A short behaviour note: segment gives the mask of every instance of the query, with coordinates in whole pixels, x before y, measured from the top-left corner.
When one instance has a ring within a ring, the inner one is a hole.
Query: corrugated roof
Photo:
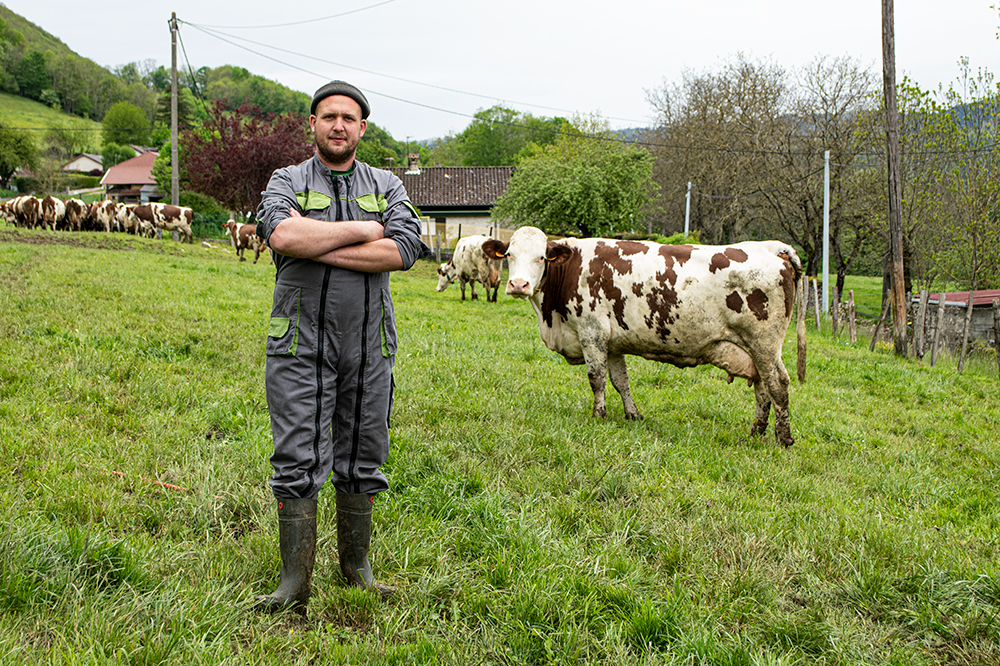
[[[991,306],[993,301],[1000,298],[1000,289],[994,290],[980,290],[973,292],[973,306]],[[946,292],[944,295],[946,304],[954,303],[967,306],[969,298],[969,291],[962,292]],[[938,303],[939,293],[929,294],[929,302],[934,304]]]
[[[418,172],[412,172],[406,167],[394,167],[387,169],[401,179],[412,203],[418,207],[455,206],[459,207],[492,206],[505,191],[514,167],[420,167]]]
[[[152,167],[158,153],[153,151],[149,151],[109,168],[100,182],[103,185],[137,185],[156,184],[151,174]]]

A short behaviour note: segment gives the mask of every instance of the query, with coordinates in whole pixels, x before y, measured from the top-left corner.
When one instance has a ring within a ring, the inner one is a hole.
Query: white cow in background
[[[465,283],[471,283],[471,300],[477,300],[475,285],[477,281],[482,283],[485,288],[488,302],[496,302],[500,277],[501,261],[487,257],[483,250],[483,244],[491,238],[481,235],[473,235],[459,239],[451,260],[441,265],[438,270],[439,279],[437,291],[442,292],[454,281],[459,281],[463,300],[465,300]]]

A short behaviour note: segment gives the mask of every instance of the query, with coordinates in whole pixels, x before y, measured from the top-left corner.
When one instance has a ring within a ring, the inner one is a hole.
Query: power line
[[[222,37],[228,37],[280,52],[307,58],[314,61],[381,77],[430,88],[496,102],[504,102],[520,106],[524,106],[569,114],[576,113],[571,110],[505,99],[414,80],[375,71],[311,56],[306,56],[298,52],[278,47],[265,43],[238,37],[214,30],[208,30],[209,26],[187,23],[191,27],[217,39],[233,44]],[[608,116],[612,119],[638,123],[644,122],[634,119]],[[247,49],[252,53],[264,57],[261,53]]]
[[[322,17],[293,22],[278,24],[250,26],[203,26],[210,28],[233,29],[261,29],[287,27],[292,26],[318,22],[350,15],[362,12],[371,9],[389,4],[398,0],[386,0],[375,4],[338,14]]]

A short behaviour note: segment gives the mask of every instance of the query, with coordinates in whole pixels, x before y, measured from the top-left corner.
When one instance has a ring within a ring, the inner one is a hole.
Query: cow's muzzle
[[[507,286],[505,291],[507,295],[517,298],[528,298],[531,294],[530,285],[526,280],[513,279],[508,281]]]

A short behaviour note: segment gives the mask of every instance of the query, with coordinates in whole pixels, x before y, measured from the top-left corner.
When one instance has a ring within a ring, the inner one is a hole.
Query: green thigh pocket
[[[278,284],[275,289],[273,308],[269,323],[266,347],[266,355],[297,355],[298,351],[301,308],[301,289],[297,287],[288,287]]]
[[[397,348],[397,336],[395,327],[393,306],[391,298],[387,291],[383,290],[381,294],[381,306],[382,313],[380,327],[382,356],[388,358],[394,356]]]

